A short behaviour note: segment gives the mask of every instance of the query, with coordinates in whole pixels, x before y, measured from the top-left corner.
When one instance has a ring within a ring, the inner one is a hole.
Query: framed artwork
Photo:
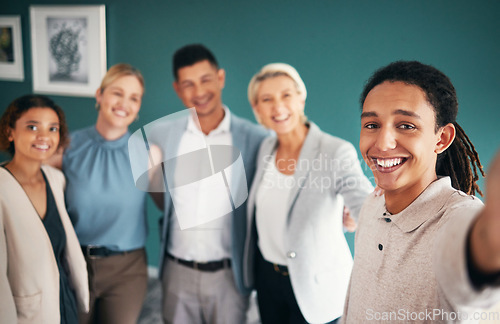
[[[24,74],[22,44],[21,26],[20,21],[20,16],[0,16],[0,80],[20,81],[24,81]]]
[[[106,50],[105,5],[80,5],[74,6],[66,5],[64,6],[30,6],[32,55],[33,69],[33,89],[35,93],[77,96],[93,97],[100,84],[102,78],[106,72]]]

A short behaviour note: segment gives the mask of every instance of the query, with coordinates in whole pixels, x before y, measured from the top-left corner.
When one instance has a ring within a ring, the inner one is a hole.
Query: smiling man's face
[[[225,83],[225,71],[222,69],[218,69],[207,60],[203,60],[192,65],[183,67],[178,70],[178,78],[174,83],[174,88],[177,94],[185,106],[185,107],[190,108],[194,107],[199,117],[206,117],[211,115],[219,109],[223,109],[221,96]]]
[[[395,192],[418,196],[429,184],[437,178],[435,169],[436,165],[437,153],[443,150],[441,143],[442,128],[436,132],[436,121],[434,109],[428,101],[423,90],[414,85],[409,85],[402,82],[391,82],[387,81],[373,88],[366,97],[361,118],[360,149],[364,159],[373,172],[377,185],[388,193]]]

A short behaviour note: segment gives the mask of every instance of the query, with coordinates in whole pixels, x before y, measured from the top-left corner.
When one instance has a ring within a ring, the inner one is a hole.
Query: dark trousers
[[[262,324],[305,324],[309,323],[305,319],[300,310],[294,295],[289,275],[285,275],[276,271],[274,265],[265,260],[257,248],[256,277],[256,286],[259,311]],[[329,323],[337,323],[337,319]]]

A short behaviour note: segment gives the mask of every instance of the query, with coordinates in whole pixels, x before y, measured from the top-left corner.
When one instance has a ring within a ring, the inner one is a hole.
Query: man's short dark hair
[[[219,67],[216,59],[212,52],[202,44],[192,44],[184,46],[176,51],[173,57],[173,71],[175,80],[178,80],[178,70],[184,67],[189,66],[202,61],[207,60],[217,69],[219,69]]]

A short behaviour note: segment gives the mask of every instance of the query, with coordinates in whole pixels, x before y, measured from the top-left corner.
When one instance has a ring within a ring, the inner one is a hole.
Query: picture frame
[[[106,46],[105,5],[78,5],[44,6],[30,6],[31,36],[33,71],[33,89],[34,93],[76,96],[93,97],[100,84],[102,78],[106,72]]]
[[[0,18],[0,80],[15,81],[24,81],[24,72],[23,49],[22,43],[21,20],[20,16],[2,16]]]

